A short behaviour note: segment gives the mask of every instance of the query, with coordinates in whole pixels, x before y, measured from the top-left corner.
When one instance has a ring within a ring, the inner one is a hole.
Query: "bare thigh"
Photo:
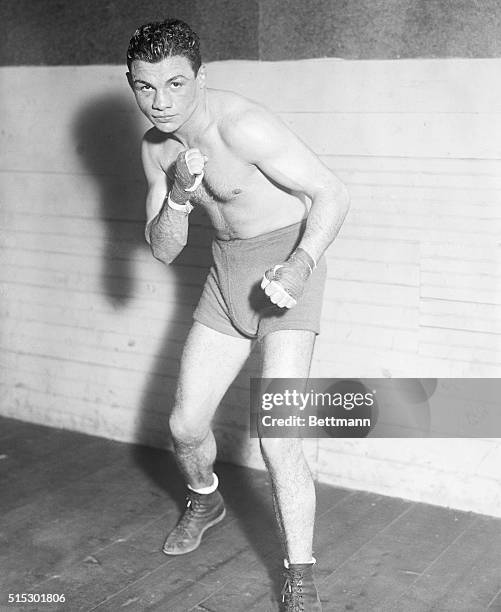
[[[267,378],[308,378],[315,339],[315,333],[307,330],[279,330],[268,334],[263,338],[261,350],[262,354],[262,377]]]
[[[250,339],[238,338],[218,332],[196,321],[188,336],[182,355],[173,416],[177,414],[184,421],[204,429],[209,425],[222,398],[244,364],[251,350],[252,343]]]
[[[262,368],[261,377],[266,378],[287,378],[308,379],[316,335],[313,331],[305,330],[279,330],[268,334],[263,339],[261,349]],[[261,448],[268,453],[278,453],[278,468],[281,461],[289,456],[291,452],[300,452],[301,444],[298,438],[271,438],[263,437],[261,441]],[[298,392],[305,390],[298,380],[297,387]],[[262,430],[258,425],[258,433],[261,438]]]

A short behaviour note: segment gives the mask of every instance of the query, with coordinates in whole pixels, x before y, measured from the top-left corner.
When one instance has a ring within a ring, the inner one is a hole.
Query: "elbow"
[[[340,182],[336,187],[335,194],[335,200],[340,209],[344,218],[350,209],[351,204],[351,200],[349,191],[345,184]]]
[[[152,254],[154,258],[166,265],[170,264],[174,261],[184,248],[184,245],[179,247],[174,251],[159,247],[154,245],[150,245]]]
[[[349,210],[351,201],[349,191],[346,185],[334,175],[331,175],[328,179],[312,198],[312,202],[314,202],[316,198],[323,201],[328,202],[335,207],[337,214],[343,218],[346,216]]]
[[[168,258],[162,253],[156,252],[154,252],[152,253],[154,258],[159,261],[165,265],[168,265],[173,261]]]
[[[152,245],[150,245],[151,249],[151,252],[154,258],[166,265],[169,265],[176,258],[174,257],[170,257],[164,250],[157,248],[156,248]]]
[[[179,239],[175,237],[169,237],[161,235],[154,231],[150,231],[146,233],[146,239],[150,247],[151,252],[154,258],[167,265],[171,264],[177,257],[185,247],[187,241],[184,236]]]

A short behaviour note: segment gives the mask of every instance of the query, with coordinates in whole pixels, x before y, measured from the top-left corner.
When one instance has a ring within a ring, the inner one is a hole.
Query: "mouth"
[[[156,121],[162,123],[166,123],[172,120],[175,116],[153,116],[152,118]]]

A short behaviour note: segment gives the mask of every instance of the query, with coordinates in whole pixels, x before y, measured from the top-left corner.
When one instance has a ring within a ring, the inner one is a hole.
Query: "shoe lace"
[[[283,602],[287,603],[287,612],[300,612],[304,611],[303,588],[303,575],[302,571],[288,570],[285,574],[286,580],[281,592]]]
[[[193,501],[189,494],[186,498],[186,507],[184,512],[176,527],[176,530],[186,535],[190,535],[188,527],[191,523],[194,514]]]

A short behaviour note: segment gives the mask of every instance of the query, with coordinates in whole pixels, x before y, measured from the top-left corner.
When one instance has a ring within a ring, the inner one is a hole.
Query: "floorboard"
[[[166,557],[160,550],[166,534],[175,524],[184,504],[185,488],[170,452],[120,443],[7,419],[0,417],[0,612],[61,610],[72,612],[158,611],[179,612],[277,612],[282,579],[282,553],[276,530],[268,476],[265,472],[219,463],[217,469],[227,506],[227,519],[208,532],[198,551],[182,557]],[[347,611],[374,612],[473,612],[485,610],[501,612],[501,520],[369,493],[317,485],[317,516],[315,538],[316,572],[325,612]],[[65,593],[65,604],[7,605],[7,593]]]

